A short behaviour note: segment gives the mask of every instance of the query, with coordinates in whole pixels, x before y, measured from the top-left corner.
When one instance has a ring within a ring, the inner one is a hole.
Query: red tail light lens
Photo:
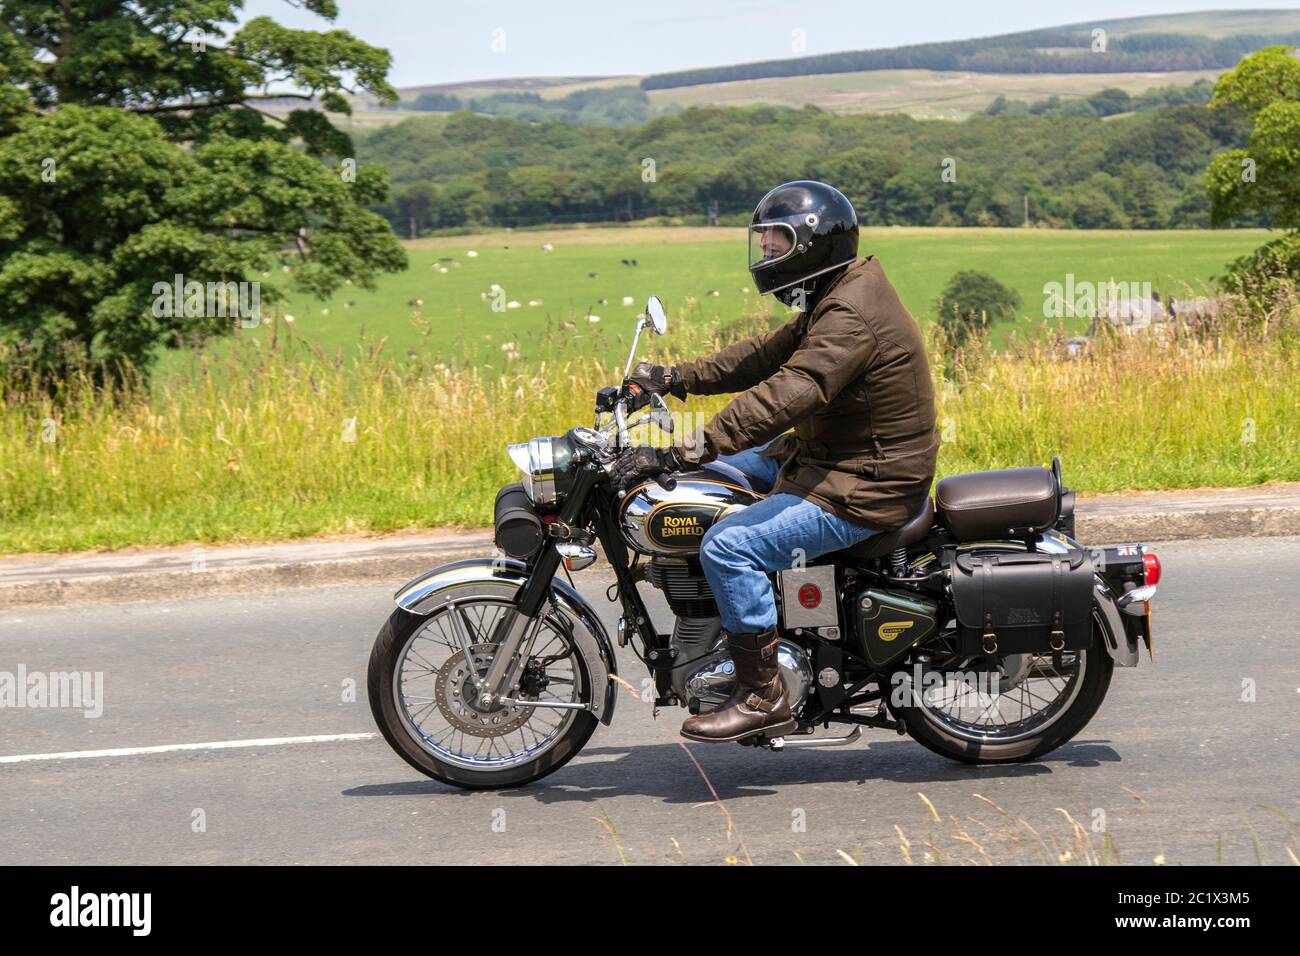
[[[1144,584],[1149,585],[1155,585],[1159,583],[1161,575],[1161,564],[1156,554],[1149,551],[1143,554],[1144,573],[1145,571]]]

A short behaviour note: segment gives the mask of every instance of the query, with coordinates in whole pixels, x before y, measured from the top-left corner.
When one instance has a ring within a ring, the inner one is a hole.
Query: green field
[[[920,119],[961,120],[988,107],[998,96],[1032,103],[1055,95],[1066,101],[1086,98],[1106,88],[1119,88],[1135,96],[1161,86],[1189,86],[1199,80],[1216,80],[1221,70],[1150,72],[1069,73],[981,73],[919,69],[895,69],[764,78],[704,84],[647,91],[650,102],[655,108],[732,107],[763,105],[799,108],[809,104],[836,114],[897,113]],[[354,133],[434,114],[408,110],[383,110],[359,102],[352,115],[334,119],[344,130]],[[639,77],[619,78],[527,89],[521,84],[517,92],[536,92],[544,99],[555,99],[577,90],[637,84]],[[468,99],[511,89],[446,86],[438,91]],[[403,89],[403,99],[415,99],[425,88]]]
[[[354,346],[362,328],[371,340],[386,336],[389,353],[402,356],[414,351],[451,363],[497,363],[506,343],[513,343],[524,360],[550,357],[548,332],[569,321],[575,326],[562,337],[570,353],[611,357],[650,293],[661,295],[673,321],[715,326],[774,305],[756,296],[745,263],[745,233],[737,228],[610,227],[548,232],[510,231],[409,242],[410,270],[383,278],[374,292],[347,287],[328,302],[292,297],[281,311],[293,317],[292,333],[331,349]],[[1003,342],[1015,329],[1026,333],[1043,321],[1044,283],[1066,280],[1147,282],[1173,296],[1204,288],[1228,261],[1261,245],[1269,237],[1265,231],[1106,231],[890,228],[864,231],[861,252],[877,254],[910,310],[923,322],[932,321],[937,296],[954,272],[965,269],[985,270],[1021,293],[1022,319],[995,327],[994,342]],[[496,282],[519,307],[498,313],[481,296]],[[283,322],[241,334],[263,338],[283,334]],[[173,352],[165,358],[164,371],[186,361]],[[1070,331],[1083,331],[1085,319],[1066,322]],[[424,334],[417,313],[428,323]]]
[[[1158,86],[1189,86],[1201,79],[1214,81],[1219,70],[1154,73],[1104,73],[1014,74],[898,69],[762,78],[653,90],[648,95],[655,106],[679,105],[683,107],[772,105],[799,108],[809,103],[833,113],[902,113],[918,119],[960,120],[989,106],[999,96],[1033,102],[1055,95],[1066,101],[1085,98],[1107,88],[1120,88],[1135,96]]]

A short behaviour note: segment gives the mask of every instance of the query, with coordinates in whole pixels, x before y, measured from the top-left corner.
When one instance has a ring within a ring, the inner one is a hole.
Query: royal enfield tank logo
[[[883,641],[889,642],[894,640],[901,634],[914,625],[915,621],[895,621],[881,624],[878,630],[878,637]]]
[[[663,507],[653,512],[647,523],[647,535],[653,543],[661,547],[676,549],[697,549],[704,534],[715,521],[721,508],[716,505],[681,504]]]
[[[809,583],[805,583],[798,589],[798,599],[801,605],[807,609],[813,609],[820,605],[822,598],[821,590],[815,584]]]

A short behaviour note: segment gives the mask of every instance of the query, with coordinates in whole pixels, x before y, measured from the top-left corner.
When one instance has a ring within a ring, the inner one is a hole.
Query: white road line
[[[371,732],[358,733],[237,740],[124,748],[87,751],[17,755],[0,757],[0,764],[9,764],[36,761],[118,757],[185,751],[219,750],[358,740],[374,738],[378,735]]]

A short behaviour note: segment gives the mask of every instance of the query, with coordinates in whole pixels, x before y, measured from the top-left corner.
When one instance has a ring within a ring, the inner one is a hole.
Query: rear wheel
[[[424,616],[397,609],[380,632],[372,651],[368,675],[368,691],[373,715],[384,738],[406,762],[432,778],[467,789],[496,789],[529,784],[560,768],[581,750],[595,729],[597,718],[590,711],[521,705],[480,706],[473,677],[485,675],[498,647],[490,639],[513,606],[505,599],[476,596]],[[569,622],[556,611],[544,620],[528,646],[522,649],[522,660],[507,696],[519,701],[590,703],[591,679],[584,659],[568,635]],[[469,645],[468,658],[457,636],[462,628]]]
[[[893,673],[887,696],[892,711],[905,725],[909,734],[928,749],[957,761],[982,764],[1028,761],[1055,750],[1078,734],[1093,717],[1107,693],[1114,664],[1104,645],[1104,620],[1094,606],[1091,644],[1086,649],[1075,651],[969,659],[931,668],[921,664]]]

